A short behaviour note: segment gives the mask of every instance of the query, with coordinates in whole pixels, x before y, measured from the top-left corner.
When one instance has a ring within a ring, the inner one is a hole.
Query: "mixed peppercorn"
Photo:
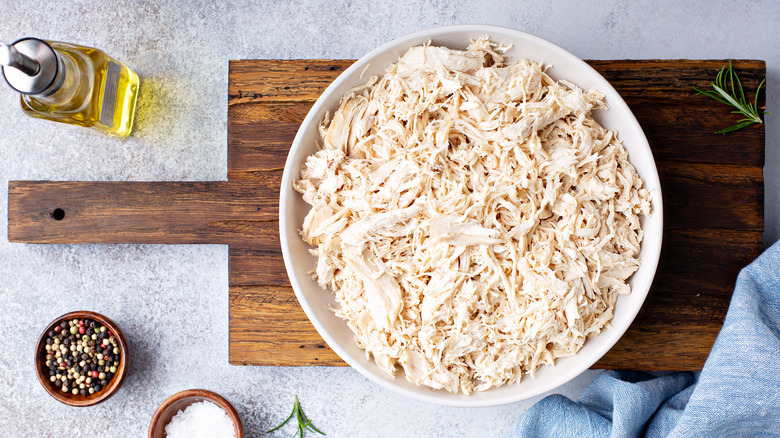
[[[106,387],[116,373],[121,360],[121,356],[116,337],[106,327],[91,319],[73,319],[62,322],[47,333],[45,349],[47,353],[45,365],[49,370],[50,381],[63,392],[85,396],[99,392]]]

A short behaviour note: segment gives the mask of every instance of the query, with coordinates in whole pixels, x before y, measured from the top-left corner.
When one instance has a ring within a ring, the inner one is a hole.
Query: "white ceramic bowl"
[[[342,359],[365,376],[384,387],[417,400],[450,406],[475,407],[500,405],[520,401],[549,391],[569,381],[590,367],[612,347],[628,328],[643,304],[654,277],[660,253],[662,237],[662,203],[660,183],[650,148],[640,126],[624,101],[606,80],[585,62],[550,42],[517,30],[485,25],[461,25],[430,29],[412,34],[383,45],[361,58],[337,78],[323,93],[306,116],[294,140],[286,163],[282,180],[279,215],[281,245],[286,267],[292,286],[303,309],[321,336]],[[642,264],[630,280],[633,292],[628,296],[621,296],[617,303],[611,328],[603,330],[596,338],[588,340],[576,356],[559,359],[554,367],[542,367],[533,378],[527,376],[521,383],[503,386],[467,396],[418,386],[407,381],[401,369],[394,378],[381,370],[354,345],[352,333],[345,322],[327,308],[335,305],[333,293],[320,288],[308,273],[314,269],[317,260],[307,252],[311,248],[300,238],[299,231],[309,207],[292,187],[292,182],[298,178],[306,157],[316,152],[316,145],[319,141],[318,126],[326,111],[336,111],[340,99],[350,88],[365,83],[371,75],[380,75],[410,47],[431,41],[435,45],[441,45],[456,49],[465,49],[471,40],[486,35],[495,42],[514,45],[508,52],[510,59],[527,58],[553,67],[547,72],[555,79],[566,79],[585,89],[595,88],[605,94],[610,110],[595,112],[594,116],[606,129],[617,129],[628,152],[630,160],[652,193],[653,215],[643,220],[644,236],[641,253]]]

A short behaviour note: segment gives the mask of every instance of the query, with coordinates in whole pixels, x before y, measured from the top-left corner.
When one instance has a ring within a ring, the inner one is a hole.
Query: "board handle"
[[[246,186],[228,182],[82,182],[10,181],[8,201],[8,239],[13,242],[79,244],[91,243],[108,244],[131,243],[166,244],[227,244],[268,233],[269,223],[278,219],[278,196],[267,190],[246,190]]]

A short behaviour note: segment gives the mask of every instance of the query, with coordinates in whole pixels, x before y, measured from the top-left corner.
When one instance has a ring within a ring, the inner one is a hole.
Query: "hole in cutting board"
[[[65,215],[65,211],[64,210],[60,208],[56,208],[51,214],[52,218],[58,221],[63,219]]]

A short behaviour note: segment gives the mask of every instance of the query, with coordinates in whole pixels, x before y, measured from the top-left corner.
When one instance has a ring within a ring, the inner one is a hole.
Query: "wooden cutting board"
[[[9,181],[8,239],[17,243],[108,243],[229,244],[230,363],[237,365],[345,365],[320,338],[297,303],[283,265],[278,237],[278,195],[283,166],[292,140],[303,117],[324,88],[353,61],[343,60],[243,60],[230,62],[228,102],[228,181],[215,182],[79,182]],[[728,107],[693,93],[692,86],[707,87],[724,61],[673,60],[672,61],[588,61],[621,93],[645,130],[659,168],[665,204],[664,239],[661,262],[647,302],[626,335],[595,367],[658,370],[700,370],[723,322],[738,270],[762,252],[764,125],[755,125],[728,135],[713,135],[713,131],[735,122]],[[734,64],[750,97],[765,73],[764,61],[738,61]]]

